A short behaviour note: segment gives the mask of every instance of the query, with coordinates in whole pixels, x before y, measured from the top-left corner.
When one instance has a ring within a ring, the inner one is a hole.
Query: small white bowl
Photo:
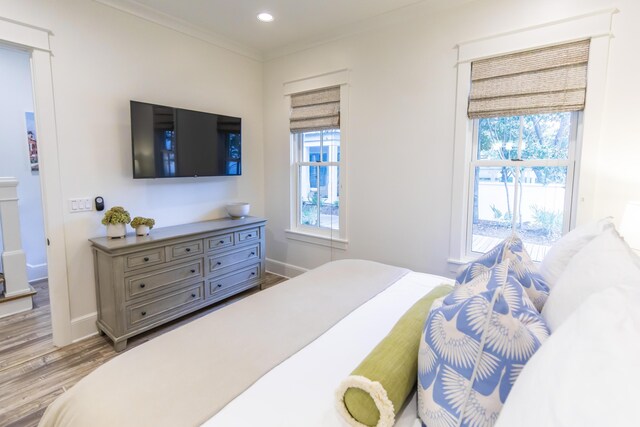
[[[229,216],[234,219],[239,219],[243,218],[248,215],[250,208],[250,204],[243,202],[236,203],[231,203],[226,206],[226,210]]]

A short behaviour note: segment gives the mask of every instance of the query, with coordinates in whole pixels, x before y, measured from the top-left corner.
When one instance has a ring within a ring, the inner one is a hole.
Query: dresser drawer
[[[138,252],[125,256],[125,260],[124,265],[125,271],[128,271],[149,266],[161,264],[165,262],[165,248],[163,247],[152,249]]]
[[[200,260],[166,269],[161,271],[156,271],[151,273],[141,274],[127,278],[126,283],[127,300],[146,294],[165,287],[173,285],[181,281],[198,277],[202,277],[202,261]]]
[[[258,228],[251,228],[253,229],[249,229],[241,231],[235,233],[236,243],[237,244],[254,240],[258,240],[260,236],[260,229]]]
[[[128,312],[128,328],[134,328],[147,323],[150,323],[164,319],[186,311],[193,307],[198,305],[204,300],[203,293],[203,281],[181,290],[144,303],[132,305],[127,308]]]
[[[256,244],[239,250],[213,255],[208,258],[208,271],[213,272],[221,270],[233,265],[253,259],[258,259],[260,255],[259,252],[259,245]]]
[[[229,233],[220,235],[206,239],[206,246],[208,251],[229,247],[234,245],[234,233]]]
[[[231,288],[242,283],[252,281],[260,278],[260,264],[257,264],[239,272],[221,276],[214,278],[208,280],[208,297],[218,298],[218,297],[222,298],[226,296]]]
[[[168,261],[188,257],[195,255],[201,254],[204,252],[203,247],[203,240],[192,240],[194,241],[185,242],[169,246],[167,246],[167,255]]]

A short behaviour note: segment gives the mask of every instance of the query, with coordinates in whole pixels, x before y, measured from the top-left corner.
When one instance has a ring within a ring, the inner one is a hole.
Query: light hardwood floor
[[[58,396],[90,372],[116,355],[111,343],[106,337],[94,336],[62,348],[53,347],[51,332],[49,299],[47,282],[33,284],[38,293],[34,298],[34,310],[0,319],[0,426],[23,427],[36,426],[47,406]],[[259,291],[257,287],[209,307],[205,308],[128,340],[127,351],[153,338]],[[287,279],[267,272],[263,285],[267,288],[276,285]]]

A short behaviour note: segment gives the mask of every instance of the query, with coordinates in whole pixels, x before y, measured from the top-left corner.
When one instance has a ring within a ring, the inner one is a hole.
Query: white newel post
[[[0,177],[0,219],[2,226],[2,238],[4,250],[2,254],[2,261],[5,284],[5,298],[15,297],[24,294],[28,294],[31,290],[27,278],[26,257],[21,245],[20,228],[17,191],[18,181],[14,178]],[[0,305],[0,317],[32,309],[32,298],[17,298]]]

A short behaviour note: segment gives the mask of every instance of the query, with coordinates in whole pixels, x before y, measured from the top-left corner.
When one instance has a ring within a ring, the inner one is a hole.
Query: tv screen
[[[144,178],[195,177],[208,176],[230,176],[241,175],[241,118],[220,115],[131,101],[131,118],[133,165],[133,178]]]

